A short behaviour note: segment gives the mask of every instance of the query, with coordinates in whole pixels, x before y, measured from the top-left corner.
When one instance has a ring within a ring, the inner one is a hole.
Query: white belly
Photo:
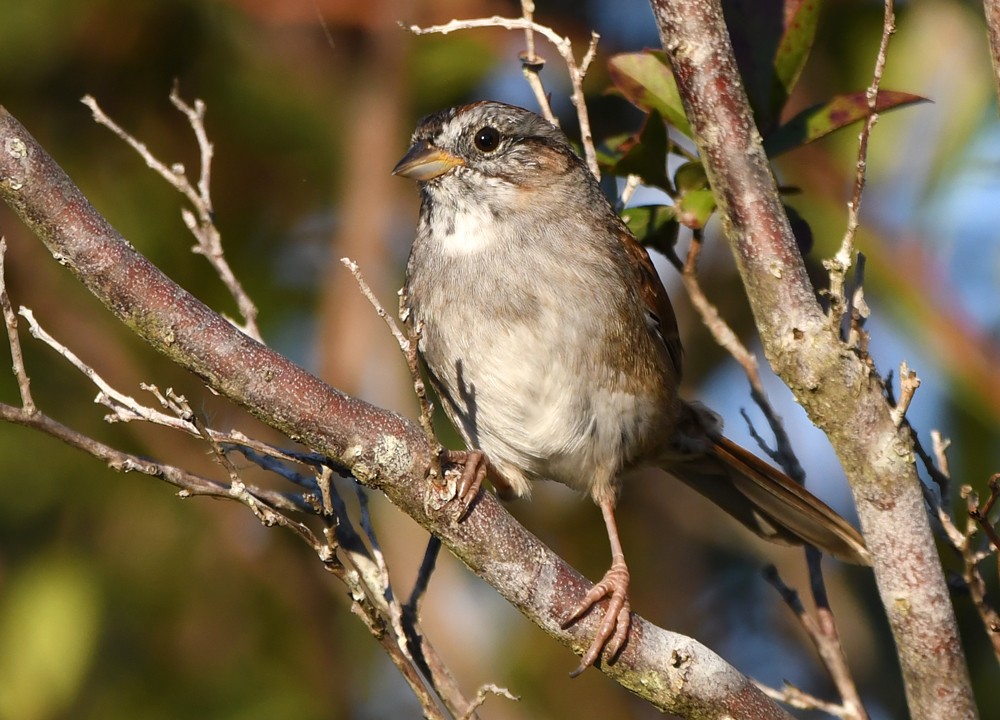
[[[491,344],[490,351],[481,355],[470,346],[468,357],[480,356],[476,363],[457,356],[443,367],[459,368],[460,372],[435,371],[455,405],[450,414],[470,445],[484,450],[493,465],[518,495],[529,494],[531,480],[551,479],[588,493],[596,482],[610,483],[641,446],[645,446],[657,413],[662,411],[653,399],[624,391],[615,383],[610,370],[595,368],[599,353],[560,352],[560,342],[539,343],[538,334],[519,324]]]

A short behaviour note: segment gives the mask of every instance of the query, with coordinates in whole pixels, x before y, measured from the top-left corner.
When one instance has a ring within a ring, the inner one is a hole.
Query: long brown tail
[[[871,558],[861,535],[841,516],[782,472],[723,436],[712,433],[711,445],[706,453],[680,460],[674,459],[666,469],[731,515],[760,537],[784,544],[809,544],[841,560],[862,565],[871,565]]]

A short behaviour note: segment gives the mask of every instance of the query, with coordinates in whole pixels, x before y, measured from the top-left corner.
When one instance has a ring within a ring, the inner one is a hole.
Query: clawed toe
[[[614,662],[626,641],[631,623],[631,613],[628,595],[629,573],[623,562],[616,562],[608,571],[600,582],[591,588],[583,600],[563,624],[564,630],[585,615],[602,599],[609,598],[608,605],[597,633],[577,669],[571,673],[571,677],[576,677],[596,662],[605,650],[608,663]]]
[[[457,520],[462,521],[468,514],[487,476],[488,461],[484,452],[480,450],[462,451],[442,450],[442,459],[450,463],[463,465],[463,471],[457,488],[456,497],[462,508]]]

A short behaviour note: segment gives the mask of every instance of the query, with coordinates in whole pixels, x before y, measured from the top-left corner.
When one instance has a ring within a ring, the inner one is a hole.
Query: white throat
[[[473,203],[462,209],[456,209],[448,225],[450,232],[441,234],[439,241],[440,250],[446,255],[451,257],[475,254],[490,248],[503,241],[504,235],[503,223],[498,223],[484,203]]]

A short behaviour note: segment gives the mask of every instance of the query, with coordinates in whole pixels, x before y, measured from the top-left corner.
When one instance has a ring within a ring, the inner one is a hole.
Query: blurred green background
[[[337,259],[352,256],[387,307],[393,307],[418,210],[415,187],[388,175],[419,116],[457,102],[493,98],[535,107],[516,62],[524,37],[496,29],[416,38],[398,28],[397,20],[428,25],[458,17],[519,13],[515,3],[486,0],[314,0],[41,0],[0,5],[0,101],[36,136],[119,231],[180,284],[228,315],[236,308],[207,264],[195,254],[180,218],[181,199],[116,138],[93,122],[79,99],[88,93],[164,161],[197,169],[197,147],[185,121],[166,100],[176,78],[183,98],[203,98],[216,157],[212,179],[216,216],[230,263],[260,307],[262,332],[270,344],[346,391],[414,417],[415,405],[399,350]],[[0,426],[0,720],[67,718],[372,718],[417,716],[419,709],[395,671],[352,613],[344,590],[291,534],[265,528],[237,504],[176,498],[168,487],[144,476],[121,475],[37,432]],[[909,414],[925,442],[935,427],[951,438],[954,479],[980,488],[1000,464],[997,330],[1000,326],[1000,128],[980,7],[976,3],[937,1],[901,5],[883,87],[925,95],[935,102],[883,116],[873,136],[859,247],[866,254],[873,355],[884,373],[905,358],[924,380]],[[790,583],[806,589],[800,552],[763,545],[676,483],[653,475],[626,486],[618,515],[633,576],[633,608],[656,623],[704,641],[742,670],[773,686],[787,679],[811,693],[833,696],[802,631],[758,571],[773,560]],[[485,682],[506,686],[522,701],[489,700],[485,718],[656,717],[652,709],[594,671],[569,681],[575,661],[450,557],[443,557],[424,605],[425,629],[470,696]],[[7,275],[12,302],[32,307],[41,324],[122,391],[145,400],[140,381],[175,388],[215,425],[282,440],[144,347],[93,300],[4,207],[0,227],[8,242]],[[120,448],[222,478],[203,444],[156,428],[106,424],[93,387],[49,349],[21,334],[36,401],[50,416]],[[649,6],[641,0],[540,1],[536,18],[573,38],[581,55],[592,27],[604,37],[587,85],[597,138],[636,129],[641,116],[622,99],[606,95],[608,55],[659,44]],[[901,717],[906,713],[890,636],[868,571],[830,564],[827,575],[849,658],[873,718]],[[785,156],[776,168],[782,183],[803,188],[790,201],[810,224],[817,242],[808,260],[817,283],[844,227],[857,136],[852,129]],[[868,84],[882,24],[880,2],[828,2],[813,53],[789,111]],[[735,439],[752,446],[740,407],[763,427],[740,373],[693,317],[673,270],[659,263],[680,315],[687,356],[686,392],[721,410]],[[599,512],[560,487],[543,487],[534,501],[511,506],[525,525],[591,578],[606,569],[608,552]],[[850,495],[831,451],[778,382],[767,383],[819,495],[850,517]],[[399,592],[407,595],[422,553],[424,532],[377,496],[373,515]],[[754,344],[749,312],[727,249],[715,229],[703,260],[705,290],[747,342]],[[1000,700],[996,663],[967,599],[955,600],[983,714]],[[558,54],[542,43],[545,81],[569,134],[575,129]],[[0,400],[17,403],[14,377],[0,373]],[[10,366],[6,343],[0,343],[0,365]],[[995,592],[993,565],[984,570]]]

